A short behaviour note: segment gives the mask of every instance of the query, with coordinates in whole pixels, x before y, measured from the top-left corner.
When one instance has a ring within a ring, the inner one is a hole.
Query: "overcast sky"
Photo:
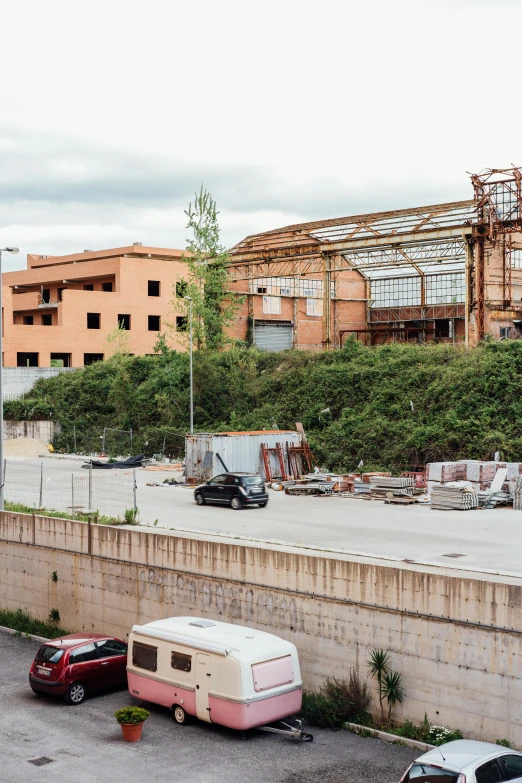
[[[231,246],[248,234],[300,221],[471,198],[472,192],[467,172],[522,163],[519,38],[522,27],[522,0],[197,0],[89,0],[20,0],[2,4],[0,15],[0,246],[18,245],[20,257],[3,256],[5,270],[24,267],[26,252],[53,254],[120,246],[137,241],[154,246],[182,248],[186,246],[185,207],[202,181],[210,189],[220,208],[223,242]]]

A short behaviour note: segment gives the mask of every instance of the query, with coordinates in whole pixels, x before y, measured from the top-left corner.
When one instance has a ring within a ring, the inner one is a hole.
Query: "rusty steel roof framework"
[[[324,271],[324,257],[328,257],[331,270],[340,271],[356,269],[368,278],[393,274],[404,274],[404,267],[408,267],[413,275],[431,271],[442,272],[441,265],[453,269],[460,264],[464,269],[465,257],[464,236],[471,233],[471,227],[477,217],[475,200],[459,202],[319,221],[294,225],[248,237],[231,250],[230,279],[234,281],[255,279],[261,277],[319,274]]]

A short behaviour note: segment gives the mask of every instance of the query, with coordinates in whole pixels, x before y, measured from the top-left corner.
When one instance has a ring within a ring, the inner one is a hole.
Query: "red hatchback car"
[[[84,701],[88,693],[95,691],[121,687],[127,684],[126,668],[127,658],[127,644],[115,638],[96,634],[84,634],[78,633],[47,642],[40,647],[32,664],[29,675],[30,686],[36,694],[46,693],[65,697],[67,704],[78,705]]]

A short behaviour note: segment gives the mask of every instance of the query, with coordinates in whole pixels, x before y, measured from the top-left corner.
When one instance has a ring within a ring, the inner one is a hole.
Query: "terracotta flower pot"
[[[129,742],[136,742],[141,740],[144,722],[136,724],[120,724],[121,726],[124,741]]]

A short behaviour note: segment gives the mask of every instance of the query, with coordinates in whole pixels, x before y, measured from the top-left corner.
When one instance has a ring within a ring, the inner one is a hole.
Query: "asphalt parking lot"
[[[153,705],[144,704],[151,712],[140,744],[123,743],[120,729],[112,715],[115,710],[130,703],[139,703],[123,691],[96,696],[77,707],[68,707],[62,700],[35,696],[30,689],[27,676],[38,642],[0,632],[0,781],[7,783],[48,783],[59,779],[72,783],[136,783],[181,780],[185,783],[341,783],[398,783],[405,769],[418,752],[408,748],[390,745],[374,739],[365,739],[349,733],[313,729],[314,743],[297,743],[276,735],[253,732],[244,740],[235,732],[215,726],[195,722],[183,727],[175,725],[168,711]],[[28,761],[41,757],[51,758],[52,762],[43,766],[35,766]]]

